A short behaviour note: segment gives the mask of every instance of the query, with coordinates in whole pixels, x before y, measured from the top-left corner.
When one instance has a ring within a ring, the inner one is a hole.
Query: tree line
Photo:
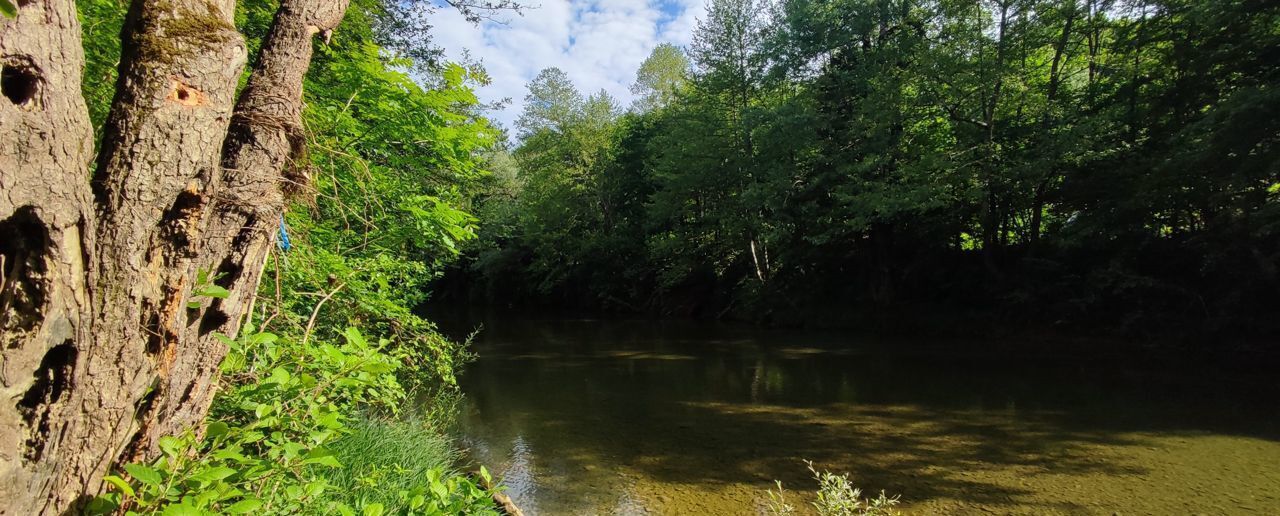
[[[439,283],[440,295],[501,306],[544,306],[740,318],[781,323],[932,324],[953,330],[1016,326],[1141,336],[1274,333],[1280,288],[1280,144],[1280,5],[1258,0],[712,0],[688,48],[660,45],[637,72],[635,104],[625,109],[603,92],[583,96],[561,70],[546,69],[531,82],[515,145],[491,160],[492,175],[471,202],[483,225],[462,262]]]

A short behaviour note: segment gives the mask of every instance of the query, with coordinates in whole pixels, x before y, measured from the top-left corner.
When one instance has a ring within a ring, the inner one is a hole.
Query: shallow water
[[[812,459],[819,468],[848,473],[863,489],[901,494],[907,514],[1280,514],[1280,403],[1275,382],[1187,371],[1155,373],[1158,368],[1053,359],[1010,359],[972,346],[920,345],[863,339],[833,332],[775,331],[682,322],[561,320],[487,322],[475,345],[479,360],[468,366],[461,382],[469,402],[463,429],[473,460],[488,467],[508,485],[507,493],[529,514],[757,514],[773,479],[782,480],[796,503],[813,485],[802,460]]]

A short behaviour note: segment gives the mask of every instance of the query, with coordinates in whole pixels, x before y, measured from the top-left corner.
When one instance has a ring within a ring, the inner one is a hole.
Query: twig
[[[280,309],[283,304],[281,293],[280,267],[279,254],[271,250],[270,254],[275,261],[274,273],[275,291],[276,303],[272,310],[272,314],[264,319],[260,331],[265,331],[268,326],[280,313]],[[264,312],[265,314],[265,305]]]
[[[247,309],[245,312],[245,318],[241,325],[242,328],[245,324],[252,324],[253,313],[259,296],[255,293],[250,297],[250,301]],[[263,257],[263,261],[259,269],[257,277],[260,278],[265,269],[269,259],[271,256],[271,252],[268,248],[268,254]],[[276,237],[273,236],[273,242]]]
[[[307,344],[311,335],[315,321],[322,306],[338,292],[345,287],[345,283],[341,283],[318,302],[311,315],[305,330],[302,342],[303,345]]]

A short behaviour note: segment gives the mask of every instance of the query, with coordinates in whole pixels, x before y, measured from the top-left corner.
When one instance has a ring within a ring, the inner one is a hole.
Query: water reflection
[[[752,512],[775,477],[794,489],[809,488],[801,458],[815,459],[821,467],[851,472],[861,486],[902,493],[912,512],[961,514],[985,511],[1010,514],[1083,513],[1280,513],[1280,450],[1274,387],[1182,375],[1142,373],[1078,362],[1013,360],[946,353],[906,354],[893,343],[857,340],[834,333],[757,331],[738,327],[644,322],[505,322],[489,323],[476,346],[481,358],[462,377],[470,406],[464,429],[474,457],[502,476],[512,497],[530,514],[740,514]]]

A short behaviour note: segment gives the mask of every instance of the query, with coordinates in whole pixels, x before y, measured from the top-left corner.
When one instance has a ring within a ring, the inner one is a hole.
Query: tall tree
[[[558,68],[553,67],[542,70],[528,85],[529,92],[525,98],[525,107],[516,123],[521,138],[526,138],[542,129],[561,130],[580,114],[583,102],[582,94],[578,91],[566,73]]]
[[[2,295],[3,391],[10,401],[0,412],[0,475],[4,480],[2,509],[18,514],[64,514],[101,488],[101,477],[116,461],[153,455],[160,435],[199,428],[212,396],[212,380],[226,350],[214,333],[235,334],[258,282],[263,256],[283,208],[285,185],[304,180],[285,173],[300,149],[301,82],[310,60],[313,36],[333,30],[347,9],[348,0],[283,0],[239,102],[235,94],[246,56],[244,41],[233,25],[234,1],[182,2],[132,1],[126,23],[118,84],[91,184],[88,180],[92,145],[87,111],[79,91],[83,61],[80,29],[73,1],[19,2],[17,16],[0,22],[4,60],[4,131],[0,136],[4,165],[0,172],[0,232],[4,233]]]
[[[689,59],[679,47],[669,43],[663,43],[656,47],[641,65],[637,72],[636,80],[629,90],[637,96],[631,109],[640,112],[645,112],[665,107],[675,100],[677,94],[687,81],[691,66]]]
[[[735,136],[734,151],[726,160],[727,167],[738,183],[739,200],[756,178],[752,170],[755,147],[750,124],[747,119],[763,85],[767,63],[764,48],[770,26],[770,4],[765,0],[713,0],[708,7],[706,20],[699,20],[695,30],[691,53],[698,68],[698,86],[719,102],[729,131]],[[736,218],[745,224],[734,233],[743,240],[757,279],[764,283],[770,269],[767,250],[761,237],[764,215],[754,206],[739,204]]]

